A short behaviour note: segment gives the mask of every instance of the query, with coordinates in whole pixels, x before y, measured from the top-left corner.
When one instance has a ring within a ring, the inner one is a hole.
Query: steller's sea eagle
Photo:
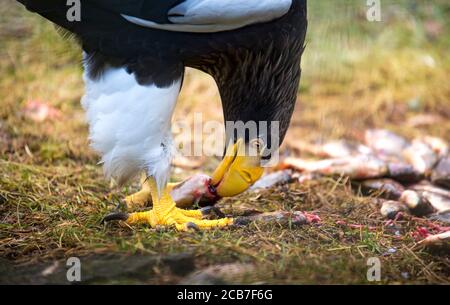
[[[233,223],[233,219],[203,220],[204,211],[178,209],[171,197],[167,185],[173,149],[171,130],[171,119],[182,84],[185,67],[191,67],[209,73],[217,83],[221,97],[225,122],[268,122],[267,130],[258,129],[255,136],[227,133],[227,153],[212,177],[212,183],[221,197],[233,196],[244,191],[260,178],[263,172],[261,162],[270,157],[262,153],[265,147],[271,147],[275,137],[280,144],[286,133],[294,109],[301,72],[300,65],[307,26],[307,0],[87,0],[83,1],[49,0],[18,0],[29,10],[39,14],[75,36],[82,46],[84,57],[84,77],[86,92],[82,100],[89,124],[91,145],[101,156],[106,176],[115,178],[121,185],[140,172],[145,171],[153,205],[152,211],[121,215],[128,224],[147,223],[153,226],[175,226],[179,231],[194,227],[203,229],[228,226]],[[68,18],[68,11],[78,4],[79,18]],[[275,136],[272,131],[273,122],[278,122]],[[248,153],[257,150],[256,154]]]

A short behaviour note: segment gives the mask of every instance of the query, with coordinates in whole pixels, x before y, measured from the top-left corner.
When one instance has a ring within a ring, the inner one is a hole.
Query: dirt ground
[[[160,231],[143,226],[133,227],[100,223],[103,216],[115,208],[118,201],[139,188],[138,180],[122,190],[105,181],[97,156],[89,147],[86,122],[79,102],[83,92],[80,48],[69,39],[63,41],[49,23],[27,12],[12,0],[0,2],[0,171],[0,283],[65,283],[65,258],[81,257],[87,283],[170,283],[203,282],[301,284],[355,283],[367,284],[368,259],[374,257],[381,260],[381,283],[450,283],[450,260],[447,250],[417,249],[413,233],[418,227],[426,225],[426,220],[408,217],[391,224],[381,216],[375,198],[355,193],[348,178],[324,178],[302,184],[296,183],[256,193],[246,193],[220,202],[219,206],[229,215],[240,215],[245,209],[307,211],[321,217],[321,223],[298,227],[262,226],[252,224],[247,227],[201,232]],[[416,136],[429,135],[440,137],[450,142],[450,33],[449,29],[450,5],[447,1],[383,1],[383,22],[370,23],[365,18],[365,1],[309,1],[310,27],[302,65],[303,73],[297,106],[286,143],[299,139],[310,141],[345,138],[359,141],[367,128],[385,128],[411,139]],[[209,76],[189,69],[175,116],[192,122],[194,113],[201,112],[206,119],[222,120],[220,101],[216,87]],[[220,161],[216,158],[207,158],[199,170],[174,169],[172,181],[178,181],[200,171],[209,174]],[[28,113],[34,102],[52,106],[43,120]],[[220,267],[219,278],[210,279],[210,266],[234,264]],[[281,156],[292,153],[283,147]]]

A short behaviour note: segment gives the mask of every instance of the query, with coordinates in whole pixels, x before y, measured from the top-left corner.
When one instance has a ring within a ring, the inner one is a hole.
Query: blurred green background
[[[359,130],[369,127],[382,126],[410,136],[423,132],[448,138],[450,109],[449,105],[450,87],[448,79],[450,68],[450,37],[449,28],[450,4],[444,0],[427,1],[381,0],[381,22],[369,22],[366,18],[368,7],[365,0],[347,0],[333,1],[317,0],[309,2],[309,27],[306,50],[302,60],[303,76],[301,82],[298,110],[294,117],[293,127],[300,126],[303,130],[292,130],[292,136],[331,138],[344,136],[357,138]],[[2,104],[0,116],[7,124],[12,118],[17,129],[22,125],[13,118],[27,100],[36,99],[47,101],[70,116],[81,117],[79,102],[83,92],[80,48],[71,40],[63,40],[50,23],[35,15],[28,13],[13,0],[5,0],[0,3],[1,18],[0,23],[0,100]],[[199,72],[189,70],[178,109],[178,116],[187,117],[197,109],[204,110],[204,104],[216,101],[210,112],[204,113],[205,118],[221,119],[220,103],[215,85],[210,78]],[[422,113],[435,114],[440,124],[422,126],[421,130],[401,126],[411,117]],[[38,128],[31,132],[42,133]]]

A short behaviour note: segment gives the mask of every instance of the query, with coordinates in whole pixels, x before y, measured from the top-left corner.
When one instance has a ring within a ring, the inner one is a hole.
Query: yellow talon
[[[138,208],[143,208],[151,205],[153,201],[152,196],[151,187],[145,175],[142,175],[141,180],[141,186],[142,184],[141,190],[133,194],[126,197],[125,200],[128,209],[132,210]],[[167,191],[170,192],[178,183],[168,183],[167,187]]]
[[[130,214],[127,219],[126,222],[131,225],[136,224],[142,224],[146,223],[151,224],[153,217],[154,219],[153,211],[148,211],[146,212],[139,212]]]
[[[127,208],[131,209],[136,208],[141,208],[147,206],[150,202],[151,204],[151,194],[150,192],[143,189],[143,190],[140,191],[125,198],[125,201],[127,205]]]
[[[178,211],[182,213],[185,216],[194,218],[199,219],[203,219],[204,215],[203,215],[202,211],[198,210],[188,210],[178,209]]]
[[[169,189],[164,189],[159,197],[155,180],[153,178],[149,178],[146,183],[148,188],[147,190],[150,194],[153,204],[153,209],[150,211],[134,213],[130,214],[125,222],[131,225],[145,223],[153,227],[162,226],[175,226],[176,229],[180,231],[186,231],[192,226],[202,229],[208,229],[224,227],[233,224],[233,218],[224,218],[216,220],[203,220],[203,213],[199,210],[185,210],[177,208],[169,193]]]

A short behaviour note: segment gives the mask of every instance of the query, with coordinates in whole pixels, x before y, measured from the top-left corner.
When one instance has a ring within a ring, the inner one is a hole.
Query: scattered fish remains
[[[174,186],[171,193],[173,199],[176,203],[178,207],[182,208],[186,208],[191,207],[197,205],[202,207],[212,205],[214,205],[220,198],[217,194],[215,188],[211,183],[211,177],[203,174],[198,174],[193,176]]]
[[[364,139],[366,145],[372,149],[372,153],[378,157],[384,160],[402,160],[401,156],[404,149],[406,149],[409,145],[408,141],[404,138],[390,131],[383,129],[371,129],[366,131]]]
[[[396,219],[402,212],[416,216],[427,216],[449,223],[450,207],[450,156],[449,143],[442,139],[428,136],[417,138],[411,141],[391,131],[382,129],[373,129],[365,131],[363,144],[344,140],[326,142],[321,145],[301,142],[288,145],[296,151],[317,157],[320,159],[308,159],[296,157],[287,157],[279,167],[284,170],[290,169],[303,175],[330,176],[345,176],[351,179],[353,187],[364,195],[380,198],[380,213],[388,219]]]
[[[289,144],[290,148],[301,153],[308,153],[317,156],[325,158],[342,158],[351,156],[371,154],[371,150],[369,147],[362,144],[344,140],[335,140],[337,141],[332,141],[321,144],[311,144],[303,141],[299,141]]]
[[[436,185],[443,187],[443,188],[450,189],[450,156],[447,156],[443,158],[437,163],[437,165],[431,175],[431,181]]]
[[[433,151],[437,154],[439,158],[443,158],[447,157],[450,152],[450,149],[449,144],[442,139],[434,137],[426,136],[421,139],[421,140],[432,148]]]
[[[447,212],[436,213],[429,216],[429,219],[434,220],[436,220],[447,223],[450,223],[450,211],[445,211]]]
[[[412,190],[405,190],[407,191],[403,192],[399,200],[402,203],[406,205],[411,213],[417,216],[421,216],[430,214],[434,211],[432,205],[422,196],[419,193]]]
[[[371,179],[364,181],[360,184],[363,194],[371,196],[376,195],[382,196],[384,198],[392,200],[398,200],[402,195],[405,191],[404,186],[395,180],[386,178],[387,179]]]
[[[414,140],[407,148],[403,150],[403,156],[406,161],[413,166],[414,169],[418,172],[425,175],[429,174],[434,167],[438,161],[438,156],[428,144],[420,140]]]
[[[321,160],[307,160],[291,157],[285,160],[282,166],[288,168],[301,172],[312,172],[318,174],[327,176],[344,175],[356,180],[373,178],[386,176],[388,173],[388,168],[386,163],[381,160],[371,156],[367,156],[346,157]]]
[[[401,162],[390,162],[387,164],[388,172],[387,176],[399,182],[407,184],[415,183],[421,181],[423,178],[423,174],[419,172],[411,165],[407,163]]]

